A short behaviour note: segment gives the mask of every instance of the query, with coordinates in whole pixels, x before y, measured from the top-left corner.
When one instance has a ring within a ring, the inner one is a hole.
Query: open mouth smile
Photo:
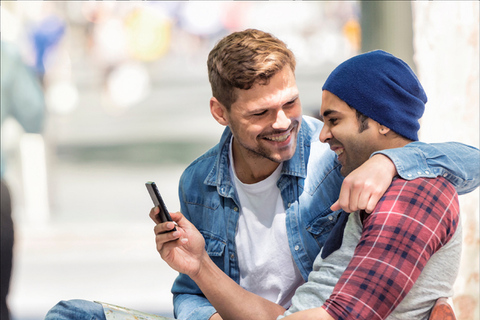
[[[287,140],[291,134],[291,131],[289,131],[283,134],[284,135],[272,136],[265,137],[263,138],[270,141],[279,142],[283,142]]]
[[[344,154],[345,149],[344,148],[344,147],[338,144],[331,144],[330,147],[331,150],[334,151],[337,156],[338,160],[342,154]]]

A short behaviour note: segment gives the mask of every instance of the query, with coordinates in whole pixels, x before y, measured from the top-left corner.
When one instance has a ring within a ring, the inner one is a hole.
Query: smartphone
[[[155,183],[156,182],[148,181],[150,182],[146,182],[146,186],[149,193],[155,206],[159,207],[160,211],[158,215],[159,220],[162,222],[173,221],[169,213]],[[175,231],[177,231],[176,230],[175,226],[172,230],[166,232]]]

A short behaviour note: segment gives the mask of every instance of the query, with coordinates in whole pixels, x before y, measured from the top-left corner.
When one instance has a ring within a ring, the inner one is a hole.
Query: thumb
[[[180,227],[184,229],[191,229],[193,225],[192,224],[189,220],[187,220],[181,212],[174,212],[170,213],[171,216],[173,221]]]
[[[184,220],[185,220],[183,214],[182,214],[179,212],[170,212],[170,215],[172,219],[176,224],[180,225],[181,221]]]

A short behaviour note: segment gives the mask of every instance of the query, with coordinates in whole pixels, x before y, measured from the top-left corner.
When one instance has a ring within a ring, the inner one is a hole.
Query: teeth
[[[341,155],[344,151],[343,149],[336,149],[335,152],[337,156]]]
[[[288,136],[289,138],[290,133],[286,133],[285,135],[274,137],[266,137],[266,139],[273,141],[279,142],[283,142],[283,141],[287,140]]]

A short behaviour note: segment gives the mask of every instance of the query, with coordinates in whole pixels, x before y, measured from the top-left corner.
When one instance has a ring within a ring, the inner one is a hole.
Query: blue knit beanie
[[[395,132],[413,141],[418,141],[419,120],[423,115],[427,98],[422,86],[414,73],[406,63],[389,53],[377,50],[356,56],[340,64],[328,77],[322,89],[334,94],[350,106],[368,117],[389,128]]]

